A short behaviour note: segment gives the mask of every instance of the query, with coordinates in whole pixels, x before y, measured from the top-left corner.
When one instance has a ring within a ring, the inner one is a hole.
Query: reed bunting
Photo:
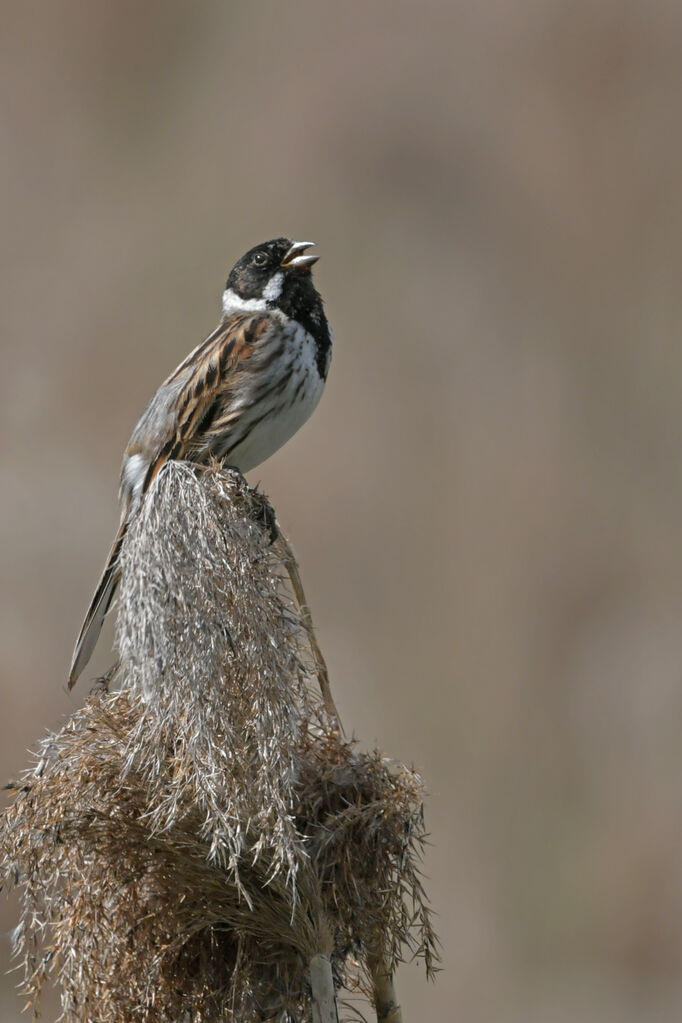
[[[123,458],[120,488],[121,524],[75,645],[68,685],[70,690],[89,661],[120,578],[119,553],[128,524],[137,511],[153,479],[166,462],[175,458],[203,464],[214,458],[244,473],[254,468],[280,448],[308,419],[320,399],[331,360],[332,336],[319,295],[312,282],[311,267],[319,257],[306,251],[315,244],[279,238],[254,247],[237,262],[228,277],[222,303],[223,317],[216,329],[184,360],[155,393],[134,430]]]

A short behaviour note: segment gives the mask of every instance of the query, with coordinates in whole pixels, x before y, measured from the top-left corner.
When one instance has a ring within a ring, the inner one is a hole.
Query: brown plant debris
[[[418,869],[424,837],[421,781],[412,771],[344,740],[315,693],[313,657],[277,551],[263,524],[263,499],[230,472],[172,465],[159,476],[125,545],[117,632],[121,691],[96,690],[58,733],[43,740],[37,767],[25,775],[0,823],[0,878],[20,890],[22,913],[13,939],[24,970],[23,989],[37,1014],[42,984],[51,975],[59,985],[65,1023],[174,1023],[310,1021],[311,1004],[308,968],[315,954],[330,958],[336,985],[373,995],[375,963],[391,973],[404,955],[420,955],[432,972],[435,941]]]

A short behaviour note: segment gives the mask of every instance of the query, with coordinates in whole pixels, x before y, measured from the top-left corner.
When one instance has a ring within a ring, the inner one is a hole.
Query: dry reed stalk
[[[397,999],[394,983],[393,972],[386,959],[378,958],[372,958],[368,964],[373,986],[373,1000],[377,1017],[377,1023],[403,1023],[402,1011]]]
[[[124,544],[117,630],[119,692],[100,685],[57,733],[42,741],[38,764],[17,784],[0,829],[0,877],[21,891],[22,911],[14,942],[24,970],[23,989],[37,1013],[41,988],[49,974],[59,983],[64,1023],[213,1023],[220,1020],[243,1022],[333,1020],[335,989],[361,990],[382,1009],[388,979],[405,952],[424,957],[428,974],[433,971],[435,941],[418,869],[424,836],[421,781],[413,772],[343,740],[333,703],[317,694],[320,667],[309,622],[286,581],[289,555],[269,540],[265,500],[231,472],[172,463],[158,477]]]
[[[298,608],[302,623],[307,633],[315,664],[318,681],[325,708],[330,719],[342,736],[344,731],[331,691],[327,666],[315,635],[311,613],[305,595],[298,565],[292,546],[280,530],[277,541],[283,554],[282,560],[287,570]]]

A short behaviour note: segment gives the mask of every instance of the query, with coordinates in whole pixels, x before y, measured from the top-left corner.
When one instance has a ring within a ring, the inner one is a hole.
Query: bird
[[[321,396],[330,366],[333,337],[320,296],[313,282],[311,269],[320,257],[308,251],[316,243],[277,238],[253,247],[236,262],[228,277],[222,297],[222,317],[216,329],[187,356],[155,392],[134,429],[122,460],[119,497],[121,508],[120,525],[79,634],[73,654],[68,683],[70,691],[89,662],[120,579],[119,557],[125,534],[158,471],[170,460],[184,460],[199,464],[218,461],[244,474],[262,463],[290,439],[312,414]]]

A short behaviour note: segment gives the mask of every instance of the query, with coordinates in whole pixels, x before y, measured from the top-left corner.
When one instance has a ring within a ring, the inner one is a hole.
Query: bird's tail
[[[123,521],[110,551],[104,570],[89,607],[77,640],[73,655],[68,684],[69,690],[73,687],[90,659],[95,647],[107,612],[111,604],[120,577],[119,554],[127,527],[127,521]]]

